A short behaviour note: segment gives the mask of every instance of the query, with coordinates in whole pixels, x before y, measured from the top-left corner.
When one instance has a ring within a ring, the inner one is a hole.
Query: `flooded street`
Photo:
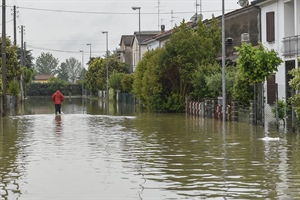
[[[190,117],[183,114],[153,114],[136,112],[132,105],[107,105],[103,102],[78,99],[66,99],[62,107],[63,116],[55,116],[53,103],[48,99],[37,99],[27,99],[25,105],[16,112],[11,111],[10,117],[0,118],[0,199],[17,199],[21,200],[44,199],[198,199],[300,199],[300,138],[298,134],[281,131],[271,128],[250,125],[245,123],[227,122],[224,127],[222,122],[216,120]]]

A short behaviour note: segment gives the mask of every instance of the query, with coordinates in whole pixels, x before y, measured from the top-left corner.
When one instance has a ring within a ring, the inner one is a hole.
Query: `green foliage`
[[[245,106],[249,106],[249,100],[254,99],[254,84],[250,82],[247,78],[243,77],[245,75],[240,72],[237,72],[237,73],[234,86],[233,87],[233,99],[238,100],[240,104]]]
[[[44,52],[36,59],[35,70],[36,74],[47,74],[56,75],[57,73],[57,69],[59,62],[60,61],[56,58],[50,53],[44,53]]]
[[[64,90],[62,89],[66,88],[67,83],[63,80],[59,78],[52,77],[52,79],[51,77],[49,81],[50,85],[50,91],[51,89],[54,93],[57,90]]]
[[[32,55],[32,51],[31,53],[32,50],[25,50],[24,66],[29,69],[33,69],[34,67],[33,59],[34,61],[34,59]],[[17,47],[17,55],[19,62],[20,66],[21,64],[21,48],[19,47]]]
[[[20,83],[16,81],[11,81],[8,86],[7,92],[9,93],[7,94],[10,94],[14,96],[18,96],[16,95],[20,94],[21,89],[20,88]]]
[[[121,80],[122,91],[127,93],[131,93],[133,88],[134,76],[133,74],[124,74],[122,81]]]
[[[29,84],[29,86],[27,94],[29,96],[50,96],[58,89],[65,95],[73,95],[71,96],[81,95],[82,93],[82,85],[78,83],[79,84],[72,84],[64,82],[62,82],[59,80],[53,80],[53,82],[49,83],[33,83]]]
[[[221,73],[221,66],[217,64],[209,64],[205,65],[198,65],[197,69],[195,71],[192,75],[192,80],[193,88],[194,88],[189,97],[190,97],[191,100],[197,100],[201,101],[209,97],[213,97],[213,95],[207,86],[207,78],[205,77],[209,77],[216,73]]]
[[[88,89],[93,93],[97,93],[98,90],[105,90],[106,88],[106,58],[93,58],[89,64],[88,70],[85,75],[85,84]],[[108,77],[110,80],[110,76],[113,72],[116,73],[128,73],[128,65],[119,61],[117,57],[113,55],[108,58],[108,73],[109,77]]]
[[[88,68],[88,70],[85,77],[85,84],[88,89],[93,93],[97,93],[97,92],[99,89],[104,90],[106,87],[106,64],[105,59],[101,58],[97,58],[93,59]]]
[[[76,58],[72,57],[70,58],[65,61],[65,65],[68,75],[68,81],[72,82],[70,83],[75,83],[77,79],[78,81],[80,76],[80,75],[82,72],[82,66],[81,64]]]
[[[299,94],[300,88],[300,68],[296,68],[288,72],[294,77],[290,80],[289,84],[296,92],[293,97],[292,96],[289,100],[293,105],[298,118],[299,118],[300,114],[300,92]]]
[[[0,76],[0,94],[2,94],[2,78]]]
[[[110,76],[109,80],[109,84],[110,88],[114,89],[115,90],[122,90],[122,81],[124,74],[122,73],[113,72]]]
[[[285,116],[286,118],[286,114],[287,104],[282,100],[278,100],[278,111],[277,109],[278,114],[278,118],[282,120],[284,120]],[[276,108],[275,105],[272,109],[272,114],[273,112],[274,117],[276,117]]]
[[[165,109],[163,104],[162,95],[164,94],[162,86],[161,77],[162,70],[159,64],[160,62],[161,56],[165,49],[155,49],[157,50],[147,52],[143,57],[143,59],[139,62],[135,73],[133,85],[133,91],[137,98],[139,98],[142,104],[144,104],[145,108],[149,110],[161,111]]]
[[[58,69],[58,72],[57,77],[63,80],[68,82],[69,80],[69,76],[67,64],[65,62],[61,63],[61,64]]]
[[[27,84],[31,82],[33,78],[34,74],[34,70],[31,68],[23,67],[23,78],[25,83]]]
[[[237,47],[239,57],[238,58],[237,64],[240,71],[243,75],[242,77],[246,78],[252,83],[259,83],[264,82],[266,78],[267,78],[276,71],[277,71],[277,67],[283,62],[281,58],[279,56],[278,58],[278,53],[273,50],[275,49],[269,50],[271,51],[266,50],[262,44],[260,42],[258,47],[254,47],[250,44],[244,43],[241,47]]]
[[[6,41],[6,72],[7,84],[8,86],[11,81],[14,81],[15,78],[20,76],[22,72],[20,65],[18,65],[17,54],[16,46],[12,45],[11,41],[7,38]],[[0,72],[2,72],[2,57],[0,60]],[[0,45],[2,46],[2,38],[0,41]],[[2,49],[0,49],[0,53],[2,56]]]
[[[133,89],[134,93],[136,96],[148,110],[164,112],[178,112],[183,111],[186,97],[192,93],[194,96],[205,93],[207,91],[206,86],[205,77],[201,72],[197,72],[199,66],[203,65],[204,66],[214,62],[221,49],[221,31],[218,22],[215,18],[209,27],[205,25],[199,19],[198,27],[195,29],[189,26],[183,21],[180,26],[175,28],[168,42],[166,43],[165,48],[155,50],[151,52],[147,52],[138,65],[135,74]],[[205,87],[198,88],[199,85],[205,85]],[[196,80],[196,77],[201,77],[201,80]],[[203,67],[202,72],[207,70]]]

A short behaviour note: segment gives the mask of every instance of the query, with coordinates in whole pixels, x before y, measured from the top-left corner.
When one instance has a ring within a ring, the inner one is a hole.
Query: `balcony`
[[[295,36],[287,37],[283,38],[283,56],[291,56],[289,57],[295,56],[299,56],[300,54],[300,35]]]

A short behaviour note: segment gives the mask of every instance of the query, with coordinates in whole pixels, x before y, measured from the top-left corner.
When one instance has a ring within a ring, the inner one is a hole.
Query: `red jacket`
[[[52,95],[52,100],[53,100],[55,104],[61,104],[64,99],[64,95],[58,90]]]

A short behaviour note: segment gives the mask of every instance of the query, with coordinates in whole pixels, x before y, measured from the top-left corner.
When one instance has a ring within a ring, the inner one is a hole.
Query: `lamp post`
[[[102,31],[102,34],[106,34],[106,98],[109,99],[108,90],[108,31]]]
[[[88,46],[90,46],[90,61],[91,59],[91,43],[87,43]]]
[[[84,70],[83,72],[84,66],[84,51],[82,50],[79,51],[82,53],[82,99],[84,95],[84,78],[83,74]]]
[[[226,74],[225,57],[225,23],[225,15],[224,13],[225,9],[225,5],[224,0],[222,0],[222,114],[223,122],[227,121],[226,120],[226,82],[225,78]]]
[[[132,7],[133,10],[139,10],[139,61],[141,61],[141,24],[140,15],[140,11],[141,7]]]

